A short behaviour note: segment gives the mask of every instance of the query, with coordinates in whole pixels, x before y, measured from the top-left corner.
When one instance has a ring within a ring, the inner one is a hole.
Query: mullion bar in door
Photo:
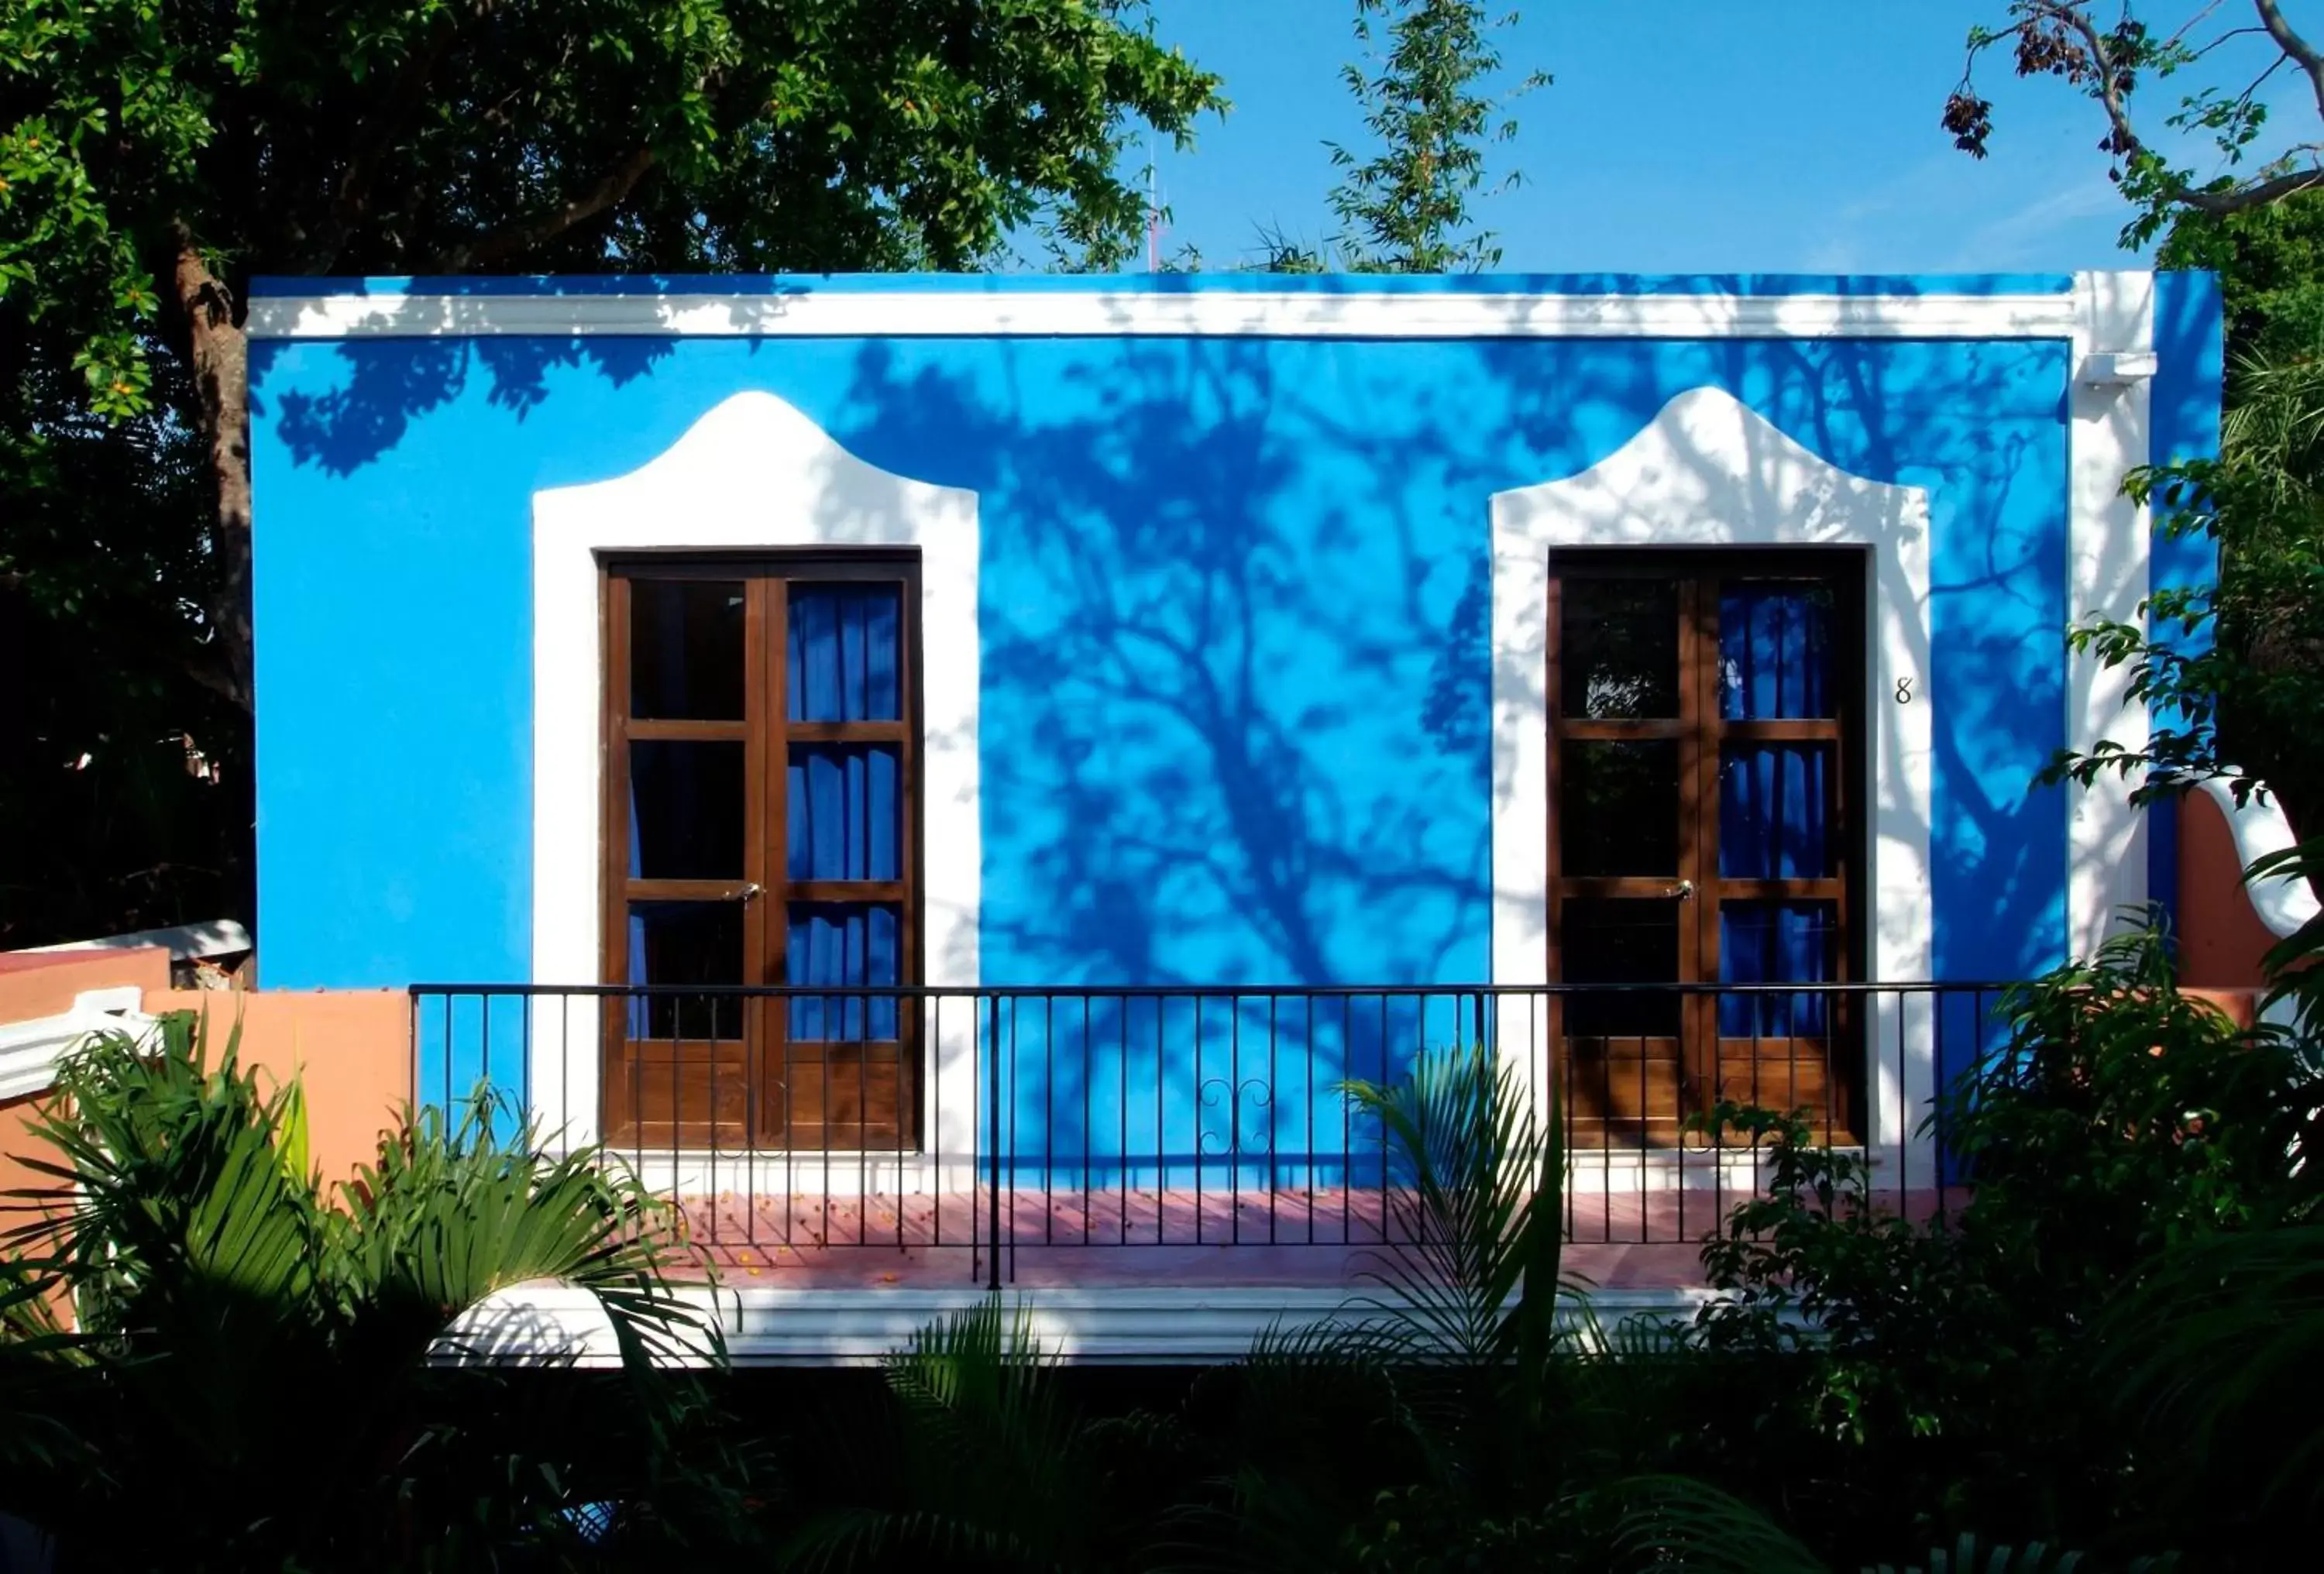
[[[630,704],[629,582],[625,575],[611,574],[604,576],[601,601],[601,646],[604,666],[601,728],[604,741],[600,809],[603,842],[600,873],[603,951],[608,980],[625,982],[630,979],[627,941],[627,872],[629,865],[628,819],[622,805],[628,788],[627,720]]]
[[[765,775],[761,838],[766,856],[766,912],[756,955],[764,984],[788,984],[789,876],[788,851],[788,580],[761,576],[753,582],[760,599],[764,645],[752,669],[755,686],[758,748]],[[788,998],[762,998],[754,1054],[763,1095],[755,1115],[766,1141],[787,1150],[793,1146],[793,1063]]]
[[[901,825],[899,835],[899,872],[907,883],[923,879],[920,860],[921,814],[918,741],[920,736],[922,674],[918,664],[923,651],[918,633],[920,602],[918,574],[916,570],[899,580],[898,652],[896,657],[899,687],[898,718],[904,733],[898,742]],[[918,1002],[898,1001],[897,1148],[918,1147],[923,1136],[920,1089],[922,1061],[931,1044],[922,1020],[923,1006]],[[899,902],[899,982],[918,983],[925,978],[920,903],[905,898]]]
[[[1699,576],[1688,582],[1688,621],[1694,658],[1683,677],[1697,723],[1692,732],[1697,755],[1692,778],[1695,800],[1690,817],[1695,868],[1691,918],[1697,946],[1689,980],[1714,985],[1721,981],[1720,820],[1723,750],[1720,700],[1721,657],[1719,582]],[[1685,1024],[1689,1052],[1681,1062],[1687,1089],[1699,1109],[1707,1109],[1720,1100],[1722,1075],[1719,1019],[1720,1001],[1716,993],[1705,991],[1689,998]],[[1692,1112],[1682,1101],[1681,1122]]]
[[[1678,584],[1678,704],[1681,729],[1678,737],[1678,857],[1676,868],[1679,934],[1678,978],[1672,982],[1698,981],[1702,976],[1699,964],[1703,950],[1698,904],[1686,901],[1687,893],[1702,891],[1703,884],[1700,851],[1703,842],[1702,716],[1699,670],[1704,662],[1699,622],[1700,580],[1685,579]],[[1692,1001],[1683,1004],[1681,1016],[1682,1061],[1686,1039],[1692,1037]]]
[[[745,907],[743,970],[746,982],[762,985],[777,975],[768,971],[769,930],[779,927],[770,892],[778,888],[779,876],[773,865],[776,840],[768,805],[778,789],[769,755],[767,667],[772,631],[780,627],[770,609],[770,581],[756,574],[745,580],[744,692],[747,789],[746,814],[752,816],[745,878],[760,893]],[[760,1049],[768,1042],[770,1007],[764,996],[746,998],[742,1019],[744,1146],[757,1147],[765,1125],[760,1100],[767,1083]]]
[[[1849,580],[1835,575],[1834,683],[1839,735],[1834,741],[1827,783],[1835,894],[1834,977],[1844,981],[1868,975],[1859,935],[1863,903],[1850,895],[1865,857],[1850,817],[1857,810],[1855,777],[1864,740],[1865,677],[1872,669],[1860,653],[1852,665],[1841,653],[1863,651],[1869,599],[1864,568],[1858,568],[1851,592]],[[1864,1132],[1858,1093],[1869,1082],[1864,1054],[1869,1038],[1867,1001],[1835,993],[1826,1009],[1826,1141],[1831,1140],[1831,1126],[1854,1132]]]
[[[1563,578],[1554,564],[1547,577],[1545,603],[1545,667],[1543,677],[1547,738],[1545,757],[1545,801],[1548,815],[1544,850],[1547,908],[1545,939],[1545,978],[1558,980],[1563,977],[1562,943],[1563,896],[1559,847],[1562,805],[1559,795],[1563,734]],[[1565,1035],[1565,1000],[1554,990],[1546,999],[1545,1045],[1552,1060],[1550,1077],[1556,1078],[1560,1062],[1570,1067],[1572,1058]]]
[[[626,576],[612,573],[602,579],[600,646],[604,665],[601,719],[604,750],[600,805],[603,847],[600,870],[601,945],[607,980],[626,984],[632,978],[628,943],[629,827],[623,804],[628,791],[627,722],[631,688],[630,588]],[[621,996],[609,1000],[599,1019],[600,1115],[607,1137],[642,1134],[641,1103],[632,1073],[641,1073],[642,1060],[630,1050],[631,1026],[637,1014],[635,997]]]

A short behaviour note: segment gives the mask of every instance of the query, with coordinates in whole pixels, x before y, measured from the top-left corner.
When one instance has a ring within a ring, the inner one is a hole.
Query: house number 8
[[[1900,704],[1910,704],[1913,700],[1912,687],[1913,678],[1908,676],[1896,680],[1895,694],[1895,702]]]

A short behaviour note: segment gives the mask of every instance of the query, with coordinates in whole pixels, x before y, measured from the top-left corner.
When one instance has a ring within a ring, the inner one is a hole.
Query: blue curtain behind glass
[[[898,661],[900,608],[897,588],[886,585],[793,584],[788,595],[788,713],[793,721],[839,722],[900,719]]]
[[[798,904],[789,907],[788,953],[792,983],[832,988],[894,986],[900,981],[900,928],[899,910],[890,904]],[[795,997],[789,1008],[790,1036],[798,1040],[886,1040],[897,1037],[898,1009],[894,999]]]
[[[1833,978],[1837,950],[1836,909],[1830,902],[1745,903],[1725,903],[1720,913],[1720,975],[1725,983],[1828,982]],[[1828,1031],[1829,1003],[1820,995],[1771,993],[1720,997],[1719,1030],[1722,1036],[1821,1036]]]
[[[1832,872],[1828,821],[1829,745],[1819,743],[1729,743],[1722,747],[1718,861],[1722,879],[1820,879]]]
[[[1724,584],[1720,601],[1720,713],[1729,721],[1819,718],[1836,714],[1831,592],[1819,584],[1766,581]],[[1722,879],[1825,878],[1833,869],[1829,821],[1831,744],[1734,741],[1722,747],[1718,862]],[[1827,982],[1834,977],[1838,955],[1837,907],[1831,902],[1729,902],[1720,908],[1720,980],[1734,983]],[[1819,1036],[1829,1031],[1829,1003],[1814,995],[1770,994],[1721,998],[1719,1030],[1723,1036]]]
[[[794,744],[788,763],[787,869],[794,880],[893,880],[901,876],[901,750],[891,744]],[[788,594],[788,714],[798,722],[890,721],[901,719],[899,592],[895,585],[793,583]],[[838,989],[894,986],[901,981],[901,913],[892,903],[793,903],[787,915],[788,981],[796,985]],[[789,1035],[799,1040],[886,1040],[898,1036],[899,1008],[894,999],[796,998],[789,1006]]]
[[[891,745],[793,745],[788,766],[787,864],[789,879],[823,880],[894,880],[900,875],[900,830],[899,751]]]
[[[1833,715],[1831,612],[1830,590],[1820,584],[1747,582],[1722,587],[1720,599],[1721,716],[1729,720],[1812,718]]]

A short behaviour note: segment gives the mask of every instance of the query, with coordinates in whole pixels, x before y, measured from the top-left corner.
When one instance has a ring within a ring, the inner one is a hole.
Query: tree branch
[[[623,200],[658,161],[653,149],[643,147],[625,156],[584,194],[548,211],[445,252],[430,272],[460,272],[473,267],[486,268],[533,248],[603,213]]]
[[[2218,9],[2222,0],[2207,0],[2200,9],[2190,16],[2171,36],[2169,41],[2173,44],[2182,44],[2190,35]],[[2233,30],[2220,40],[2214,40],[2212,43],[2202,47],[2197,53],[2206,52],[2227,37],[2233,37],[2236,32],[2250,30]]]
[[[2215,191],[2181,189],[2171,198],[2182,206],[2215,216],[2264,206],[2298,193],[2324,187],[2324,168],[2312,168],[2279,175],[2252,184]]]
[[[2099,101],[2106,112],[2113,132],[2114,151],[2119,153],[2134,152],[2143,145],[2132,124],[2116,78],[2114,60],[2107,52],[2103,35],[2079,5],[2052,6],[2051,13],[2080,32],[2093,61]]]
[[[193,376],[198,430],[206,450],[214,510],[214,530],[209,544],[219,572],[216,594],[206,610],[218,666],[191,669],[197,679],[247,710],[251,704],[253,680],[250,569],[252,501],[250,461],[246,335],[235,322],[233,295],[209,267],[189,224],[180,219],[172,224],[171,299],[185,332],[185,361]]]
[[[2310,79],[2319,116],[2324,116],[2324,55],[2295,31],[2283,17],[2276,0],[2253,0],[2262,24],[2283,52],[2297,63]]]

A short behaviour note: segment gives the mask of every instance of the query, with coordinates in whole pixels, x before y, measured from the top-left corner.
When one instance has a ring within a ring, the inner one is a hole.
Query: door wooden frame
[[[1563,907],[1568,898],[1679,899],[1678,983],[1718,981],[1721,905],[1735,900],[1827,900],[1836,903],[1839,937],[1834,981],[1862,980],[1867,944],[1864,892],[1869,863],[1867,770],[1867,622],[1872,555],[1859,546],[1822,548],[1559,548],[1550,552],[1545,602],[1544,695],[1546,722],[1546,978],[1562,980]],[[1762,1085],[1771,1040],[1720,1040],[1715,996],[1691,996],[1681,1007],[1667,1117],[1653,1064],[1666,1039],[1596,1040],[1607,1067],[1597,1116],[1586,1114],[1589,1082],[1578,1080],[1560,997],[1549,999],[1549,1027],[1560,1084],[1583,1141],[1594,1133],[1611,1146],[1617,1124],[1633,1124],[1650,1146],[1658,1135],[1675,1140],[1686,1116],[1720,1092],[1782,1108],[1786,1091]],[[1821,581],[1834,587],[1834,715],[1830,718],[1730,722],[1719,716],[1719,582],[1744,577]],[[1561,660],[1569,579],[1646,579],[1677,585],[1677,716],[1665,718],[1590,719],[1563,716]],[[1563,874],[1560,817],[1566,741],[1674,741],[1678,749],[1677,870],[1674,876],[1575,877]],[[1832,874],[1817,879],[1727,879],[1718,872],[1720,746],[1729,741],[1830,741],[1835,756],[1826,782],[1835,856]],[[1866,1011],[1860,1002],[1834,999],[1830,1039],[1819,1046],[1824,1099],[1812,1123],[1833,1140],[1864,1128]],[[1613,1053],[1623,1042],[1636,1044],[1640,1109],[1630,1122],[1613,1116]],[[1800,1045],[1812,1041],[1781,1040],[1796,1092]],[[1746,1086],[1738,1087],[1737,1060],[1743,1061]]]
[[[601,978],[615,985],[628,980],[628,905],[634,900],[742,901],[745,985],[787,982],[788,909],[792,902],[872,902],[898,908],[899,981],[908,987],[926,978],[921,902],[925,883],[921,555],[917,548],[807,548],[751,552],[623,551],[599,554],[601,647],[607,653],[601,682]],[[719,1018],[708,1038],[630,1039],[626,1002],[616,997],[603,1026],[600,1128],[609,1142],[661,1148],[745,1147],[779,1151],[917,1151],[925,1144],[925,1037],[920,1012],[909,999],[898,1001],[896,1038],[793,1040],[782,1000],[759,997],[742,999],[732,1040]],[[745,747],[744,871],[740,880],[633,879],[628,876],[630,743],[648,740],[742,741]],[[632,717],[630,587],[638,580],[740,580],[744,589],[744,716],[739,721],[663,721]],[[787,868],[788,754],[793,743],[888,743],[899,750],[899,879],[885,881],[793,881]],[[898,720],[849,723],[792,722],[787,712],[788,588],[802,582],[894,584],[899,604]],[[788,1096],[804,1067],[820,1064],[820,1086],[829,1093],[835,1048],[851,1051],[857,1075],[854,1120],[833,1122],[827,1101],[805,1121]],[[670,1069],[669,1119],[642,1118],[644,1081],[665,1044]],[[894,1064],[894,1118],[868,1119],[872,1067]],[[702,1119],[689,1119],[686,1074],[696,1063],[706,1069]],[[743,1111],[732,1120],[721,1110],[721,1074],[740,1079]]]

